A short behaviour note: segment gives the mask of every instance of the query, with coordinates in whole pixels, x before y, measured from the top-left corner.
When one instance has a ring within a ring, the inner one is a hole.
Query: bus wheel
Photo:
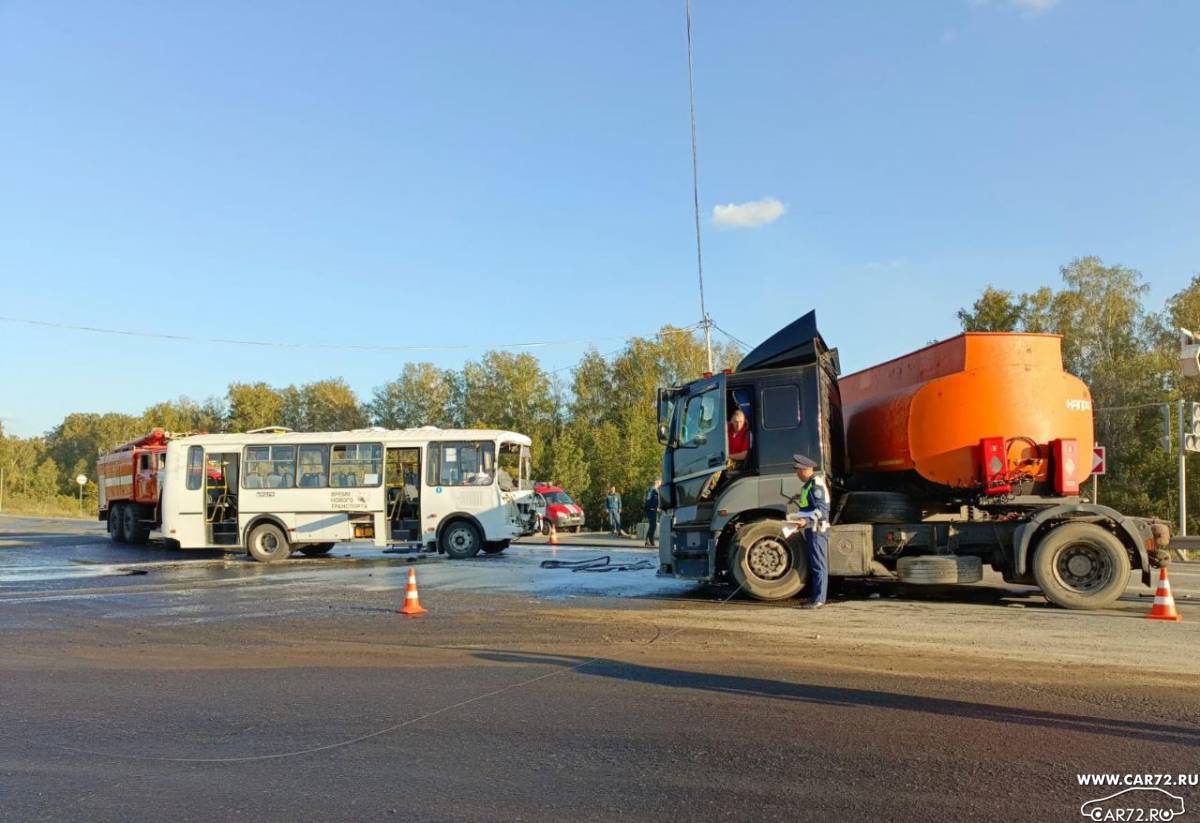
[[[482,547],[482,540],[476,527],[470,522],[463,520],[457,520],[446,526],[442,533],[440,540],[442,551],[452,559],[468,559],[478,554]]]
[[[510,544],[510,540],[501,540],[503,541],[488,542],[483,545],[483,551],[488,554],[499,554],[506,550]]]
[[[317,544],[310,544],[299,548],[299,551],[306,556],[312,557],[325,555],[329,553],[335,544],[333,543],[321,543]]]
[[[290,556],[291,548],[283,531],[277,526],[271,523],[264,523],[255,527],[250,533],[248,540],[248,552],[254,560],[267,563],[282,561]]]
[[[114,504],[109,507],[108,530],[112,541],[116,543],[125,543],[124,530],[124,511],[126,507],[120,504]]]
[[[1053,529],[1037,545],[1032,564],[1034,577],[1048,600],[1061,607],[1071,609],[1099,609],[1111,606],[1124,591],[1128,583],[1131,566],[1127,551],[1118,538],[1106,529],[1091,523],[1068,522]]]
[[[807,559],[803,550],[783,536],[782,521],[766,520],[749,525],[739,530],[730,549],[729,563],[733,578],[743,591],[755,599],[771,601],[792,598],[800,592],[807,580]]]

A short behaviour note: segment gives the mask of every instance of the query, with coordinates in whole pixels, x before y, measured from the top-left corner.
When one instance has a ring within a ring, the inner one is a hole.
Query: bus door
[[[208,544],[220,546],[236,546],[241,543],[238,525],[238,478],[239,454],[235,452],[206,452],[204,487],[206,535]]]
[[[386,448],[386,502],[391,542],[418,542],[421,538],[420,494],[421,480],[420,449],[416,447],[410,448]]]

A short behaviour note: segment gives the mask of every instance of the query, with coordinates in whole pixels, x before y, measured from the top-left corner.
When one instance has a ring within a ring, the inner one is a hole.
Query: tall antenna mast
[[[685,0],[688,62],[689,99],[691,130],[691,144],[693,183],[693,196],[700,303],[704,330],[708,373],[713,371],[711,335],[712,322],[706,310],[702,261],[700,212],[698,192],[698,171],[693,56],[691,0]]]

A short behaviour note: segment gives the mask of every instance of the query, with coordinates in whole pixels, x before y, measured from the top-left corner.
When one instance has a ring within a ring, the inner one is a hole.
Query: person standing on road
[[[612,535],[620,536],[622,532],[621,525],[622,502],[621,497],[615,485],[610,487],[609,492],[606,498],[605,505],[609,520],[610,531]]]
[[[793,467],[802,484],[798,502],[798,513],[788,515],[788,520],[800,524],[803,530],[807,554],[810,590],[810,597],[802,608],[817,609],[826,604],[828,582],[827,553],[830,510],[830,497],[828,487],[823,476],[817,473],[815,462],[805,455],[793,455]]]
[[[648,525],[646,547],[655,547],[656,532],[660,503],[660,496],[659,489],[661,485],[661,480],[656,478],[648,490],[645,499],[645,512]]]

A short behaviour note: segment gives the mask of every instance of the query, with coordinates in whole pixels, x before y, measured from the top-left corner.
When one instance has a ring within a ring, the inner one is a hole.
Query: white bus
[[[158,527],[163,538],[183,548],[245,549],[256,561],[271,562],[286,559],[294,550],[310,556],[327,553],[338,541],[368,541],[379,547],[402,545],[440,552],[457,559],[504,551],[511,539],[529,531],[527,497],[531,496],[529,437],[499,430],[448,430],[426,427],[407,430],[369,429],[322,433],[296,433],[277,429],[238,434],[197,435],[173,440],[167,444]]]

